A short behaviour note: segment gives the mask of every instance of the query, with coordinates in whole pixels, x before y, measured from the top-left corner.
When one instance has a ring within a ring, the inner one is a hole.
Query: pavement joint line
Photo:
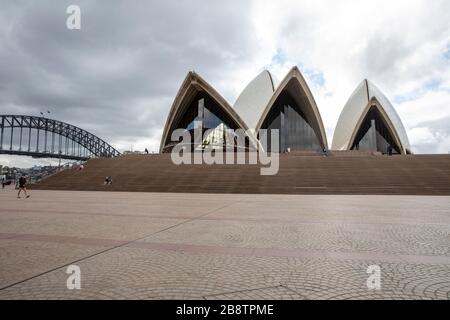
[[[204,217],[208,215],[216,212],[223,209],[240,202],[242,201],[236,201],[238,202],[233,202],[211,210],[199,216],[190,218],[186,220],[171,226],[155,232],[143,238],[131,242],[127,244],[126,245],[142,240],[144,240],[151,237],[155,235],[177,227],[183,224],[185,224],[191,222],[195,220],[200,220]]]
[[[235,203],[230,203],[217,208],[213,209],[207,212],[196,217],[191,218],[184,221],[163,229],[155,232],[151,234],[129,241],[123,243],[106,249],[70,262],[50,269],[33,276],[27,278],[5,286],[1,287],[0,291],[7,289],[26,282],[50,273],[68,266],[100,255],[128,245],[132,243],[140,241],[152,236],[184,224],[213,213],[220,210],[232,205]]]
[[[18,239],[16,238],[20,235],[16,234],[11,234],[8,236],[4,237],[0,237],[0,240],[13,240]],[[4,233],[0,233],[1,234],[6,234]]]
[[[397,263],[434,263],[450,265],[450,256],[442,255],[418,255],[412,254],[408,255],[402,254],[383,253],[363,252],[318,250],[295,248],[264,248],[234,247],[188,244],[166,243],[146,241],[142,243],[142,238],[131,240],[95,239],[91,238],[68,237],[53,235],[13,234],[2,238],[1,236],[6,234],[0,233],[0,240],[31,241],[58,243],[64,242],[74,244],[106,247],[111,246],[116,247],[129,246],[134,248],[164,251],[187,252],[191,254],[206,254],[257,257],[291,257],[321,259],[347,261],[365,261],[370,260]],[[163,232],[162,231],[168,228],[154,232]],[[171,226],[174,227],[179,226],[180,224]]]
[[[122,240],[99,238],[91,238],[72,236],[51,235],[47,234],[37,234],[13,233],[8,236],[3,236],[9,233],[0,233],[0,240],[32,241],[44,242],[51,243],[68,243],[78,245],[82,245],[99,246],[103,247],[119,245],[131,240]]]
[[[152,216],[135,214],[111,214],[99,212],[93,212],[87,213],[83,212],[71,211],[62,212],[60,211],[38,210],[33,210],[33,212],[39,213],[44,212],[49,214],[64,215],[76,215],[99,216],[111,217],[128,218],[162,219],[173,220],[181,220],[191,218],[197,220],[211,221],[256,222],[279,223],[287,223],[321,225],[353,225],[381,225],[412,226],[417,226],[417,222],[381,222],[377,221],[369,222],[357,222],[337,220],[327,220],[326,224],[321,221],[311,221],[287,219],[278,219],[264,218],[260,219],[252,218],[243,218],[235,217],[231,218],[213,217],[203,217],[175,216],[156,215]],[[438,222],[420,222],[420,225],[424,226],[446,226],[446,223]],[[22,209],[7,209],[10,211],[22,212]],[[241,200],[236,202],[242,202]]]
[[[32,213],[43,213],[59,215],[73,215],[96,216],[116,217],[123,218],[137,218],[160,219],[178,219],[176,220],[182,219],[191,218],[187,216],[167,216],[159,215],[153,216],[134,214],[111,214],[100,212],[90,212],[68,211],[63,212],[59,210],[45,210],[33,209]],[[9,208],[8,211],[23,212],[23,209],[17,209]]]

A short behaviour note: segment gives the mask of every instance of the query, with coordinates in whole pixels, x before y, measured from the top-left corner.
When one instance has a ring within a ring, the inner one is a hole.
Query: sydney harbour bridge
[[[0,115],[0,154],[31,156],[37,158],[54,158],[72,160],[85,160],[96,157],[114,157],[120,155],[120,152],[103,140],[89,132],[73,125],[63,122],[45,117],[21,115]]]

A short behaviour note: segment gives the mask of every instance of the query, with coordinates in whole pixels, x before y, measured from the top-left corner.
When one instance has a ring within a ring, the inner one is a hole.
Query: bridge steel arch
[[[25,155],[44,158],[56,158],[72,160],[85,160],[95,157],[115,157],[120,155],[120,152],[103,140],[89,132],[73,125],[56,120],[43,117],[22,115],[0,115],[0,154],[21,155]],[[14,129],[20,129],[18,145],[14,143]],[[32,141],[32,129],[37,133]],[[27,134],[26,141],[23,141],[24,133]],[[44,136],[41,140],[41,132],[44,132]],[[54,141],[57,137],[59,142]]]

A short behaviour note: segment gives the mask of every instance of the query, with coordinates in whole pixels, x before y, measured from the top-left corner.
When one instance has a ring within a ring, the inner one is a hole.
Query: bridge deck
[[[52,158],[70,160],[85,161],[89,159],[89,157],[80,156],[74,155],[61,154],[48,152],[32,152],[16,150],[0,150],[0,154],[17,155],[32,156],[30,157],[37,158]]]

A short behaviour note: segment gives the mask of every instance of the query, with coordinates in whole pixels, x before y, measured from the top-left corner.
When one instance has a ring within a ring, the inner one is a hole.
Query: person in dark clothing
[[[145,153],[148,154],[149,154],[149,152],[147,148],[145,148]]]
[[[11,180],[7,181],[6,180],[2,182],[2,189],[6,188],[5,187],[5,186],[10,185],[11,185]]]
[[[388,150],[388,155],[391,156],[392,156],[393,152],[393,149],[391,145],[389,145],[388,148],[387,152]]]
[[[31,196],[27,194],[26,185],[26,183],[27,181],[25,176],[21,176],[19,179],[19,189],[17,198],[21,198],[20,195],[21,191],[24,191],[26,198],[29,198]]]

